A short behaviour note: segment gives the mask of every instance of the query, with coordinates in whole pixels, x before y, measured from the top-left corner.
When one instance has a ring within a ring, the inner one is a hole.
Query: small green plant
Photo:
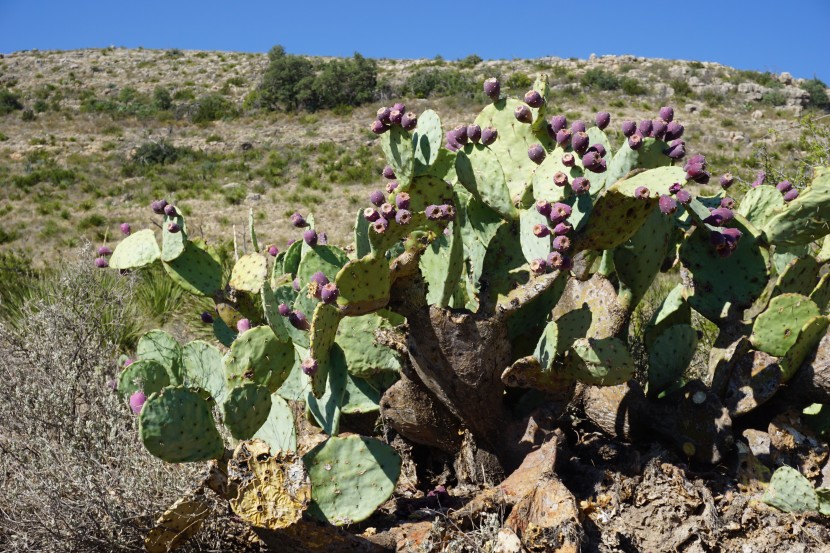
[[[23,110],[24,107],[20,100],[19,96],[7,89],[0,89],[0,116],[6,115],[14,111]]]
[[[599,90],[612,91],[621,88],[622,84],[621,80],[611,72],[601,68],[592,68],[585,72],[580,81],[582,87]]]
[[[816,78],[805,81],[799,86],[810,94],[810,98],[808,106],[827,111],[830,110],[830,98],[828,98],[827,89],[827,85],[822,81]]]

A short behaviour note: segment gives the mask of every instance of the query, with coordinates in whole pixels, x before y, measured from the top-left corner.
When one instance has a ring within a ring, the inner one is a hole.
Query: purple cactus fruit
[[[97,251],[99,256],[108,256],[112,254],[112,250],[108,247],[106,246],[100,246]]]
[[[585,169],[593,171],[594,168],[598,167],[601,160],[601,156],[594,152],[589,151],[583,155],[582,160],[583,165]]]
[[[396,212],[396,208],[392,204],[388,203],[383,203],[380,207],[380,212],[382,217],[388,220],[390,220],[394,218]]]
[[[326,275],[323,272],[319,271],[313,274],[310,278],[310,282],[315,284],[321,287],[330,282]]]
[[[371,223],[377,221],[380,215],[376,209],[372,208],[366,208],[363,212],[364,219]]]
[[[674,108],[667,106],[660,108],[659,112],[659,116],[664,122],[668,123],[672,122],[674,115]]]
[[[417,115],[412,112],[406,112],[401,119],[401,126],[404,130],[411,131],[415,129],[417,125]]]
[[[687,205],[691,202],[692,198],[689,192],[683,189],[676,192],[675,197],[678,202],[683,205]]]
[[[635,198],[644,200],[650,198],[650,192],[648,188],[644,186],[640,186],[635,189],[634,194]]]
[[[484,94],[492,100],[495,101],[499,99],[500,93],[500,82],[495,78],[489,78],[484,81],[483,88]]]
[[[530,268],[531,272],[535,275],[541,275],[547,273],[547,263],[545,259],[539,258],[531,261],[530,264]]]
[[[318,241],[318,236],[315,230],[309,229],[303,232],[303,239],[308,245],[313,247],[317,245]]]
[[[524,100],[526,104],[533,108],[539,108],[544,104],[544,99],[538,91],[534,90],[529,90],[524,96]]]
[[[202,322],[206,324],[212,324],[214,321],[213,316],[207,311],[203,311],[200,316]]]
[[[370,193],[369,198],[370,202],[374,205],[379,207],[386,201],[383,192],[379,190],[375,190]]]
[[[445,147],[451,151],[454,152],[462,148],[462,145],[456,140],[454,131],[450,130],[445,133]]]
[[[682,183],[677,182],[670,185],[669,190],[668,188],[669,193],[673,195],[680,191],[683,187]]]
[[[573,150],[580,154],[584,154],[587,150],[589,146],[590,139],[587,133],[583,131],[578,131],[573,134],[572,138],[571,143]]]
[[[730,209],[724,208],[719,207],[712,210],[708,217],[704,218],[703,222],[709,224],[716,226],[721,226],[725,223],[729,221],[734,217],[733,213]]]
[[[328,283],[321,288],[320,294],[320,298],[322,302],[326,304],[330,304],[336,301],[339,294],[339,291],[337,287],[334,283]]]
[[[686,171],[686,175],[688,180],[693,180],[697,178],[705,172],[704,166],[700,163],[688,163],[683,167]]]
[[[123,366],[125,368],[131,365],[134,361],[133,359],[127,358],[124,362]]]
[[[372,227],[375,232],[379,234],[383,234],[388,228],[389,224],[388,220],[380,216],[376,221],[373,222]]]
[[[121,224],[120,225],[120,231],[121,231],[123,235],[127,236],[131,235],[131,227],[129,223],[123,223]]]
[[[164,214],[164,209],[168,204],[165,199],[160,199],[152,202],[151,207],[155,214]]]
[[[395,200],[395,205],[400,209],[409,209],[410,205],[410,195],[405,192],[401,192],[396,195]]]
[[[395,220],[397,224],[402,225],[406,225],[410,223],[412,218],[412,214],[409,210],[405,209],[399,209],[395,215]]]
[[[290,221],[293,226],[297,228],[302,228],[307,226],[307,222],[301,214],[296,212],[290,216]]]
[[[701,173],[693,179],[691,179],[700,184],[707,184],[709,181],[711,176],[709,172],[705,171]]]
[[[726,173],[720,177],[720,186],[724,189],[728,189],[732,185],[734,181],[734,176],[730,173]]]
[[[790,202],[794,200],[799,197],[799,192],[797,189],[793,188],[785,193],[783,197],[784,201],[786,202]]]
[[[129,405],[132,413],[136,415],[140,413],[145,402],[147,398],[143,391],[139,390],[130,395],[129,401]]]
[[[600,130],[604,130],[610,123],[611,118],[610,113],[606,112],[600,112],[595,115],[595,119],[596,125]]]
[[[597,165],[593,168],[592,169],[593,172],[598,173],[604,173],[607,169],[607,164],[606,160],[602,159],[601,159]]]
[[[436,205],[428,205],[425,209],[425,213],[426,217],[430,220],[440,220],[443,214],[440,206]]]
[[[284,303],[281,303],[278,307],[278,311],[281,316],[286,317],[290,314],[291,311],[288,305]]]
[[[572,135],[571,131],[568,129],[562,129],[556,133],[556,137],[555,139],[558,145],[565,149],[570,142]]]
[[[177,223],[171,222],[167,225],[167,231],[173,234],[177,233],[181,231],[181,227]]]
[[[563,268],[563,264],[564,258],[563,254],[558,251],[553,251],[548,255],[547,262],[548,267],[552,270],[559,270]]]
[[[784,194],[793,188],[793,186],[789,181],[785,180],[780,182],[776,185],[777,190],[781,193]],[[100,249],[99,252],[100,254]]]
[[[629,148],[633,150],[637,150],[641,148],[643,144],[643,137],[637,133],[631,135],[628,139],[628,144]]]
[[[545,217],[549,217],[551,210],[551,205],[548,201],[540,199],[535,204],[537,212]]]
[[[376,115],[376,119],[386,125],[390,125],[390,120],[391,108],[387,107],[382,107],[377,110]]]
[[[482,145],[488,146],[495,142],[498,137],[498,131],[493,127],[488,127],[482,130],[481,141]]]
[[[641,136],[646,137],[651,136],[653,128],[651,120],[640,120],[638,127],[638,131]]]
[[[556,202],[551,208],[551,213],[549,217],[552,223],[557,224],[563,221],[569,217],[572,213],[572,209],[570,205],[560,202]]]
[[[686,154],[685,145],[683,144],[676,144],[678,145],[670,146],[662,152],[671,159],[676,160],[684,158]]]
[[[637,124],[633,121],[624,121],[621,126],[621,129],[624,136],[628,138],[635,134],[637,129]]]
[[[661,195],[658,202],[659,208],[661,212],[668,215],[673,214],[677,211],[678,207],[677,202],[672,196],[666,195]]]
[[[571,184],[571,187],[574,193],[579,194],[587,193],[590,188],[590,182],[587,178],[583,177],[576,177]]]
[[[373,133],[379,135],[385,133],[390,128],[389,125],[379,120],[376,120],[371,123],[370,129]]]
[[[705,156],[701,154],[695,154],[688,159],[686,165],[695,164],[700,164],[705,170],[706,164]],[[685,171],[685,166],[684,169]]]
[[[392,109],[390,113],[389,119],[391,124],[396,125],[401,125],[404,112],[394,109]]]
[[[557,115],[550,118],[550,127],[554,134],[567,127],[567,118],[563,115]]]
[[[605,157],[607,152],[605,148],[602,144],[597,143],[592,145],[588,148],[588,152],[593,152],[597,154],[601,158]]]
[[[674,121],[667,124],[665,136],[665,140],[669,141],[681,138],[684,132],[684,126]]]
[[[470,141],[474,143],[479,143],[481,139],[482,134],[482,130],[480,126],[475,124],[472,124],[467,127],[467,136]]]
[[[446,220],[450,220],[454,219],[456,214],[455,207],[450,204],[444,204],[440,206],[441,211],[442,219]]]
[[[164,210],[164,214],[169,217],[175,217],[179,214],[178,213],[176,209],[172,204],[169,204],[165,206]]]
[[[545,225],[541,224],[537,224],[533,226],[532,232],[537,238],[541,238],[546,237],[550,235],[550,229]]]
[[[387,193],[393,193],[398,187],[398,182],[394,181],[393,182],[387,183],[386,188]]]
[[[317,372],[319,367],[317,361],[312,358],[307,358],[302,362],[301,366],[303,373],[309,376],[314,376]]]
[[[467,132],[467,126],[459,125],[453,129],[453,135],[457,143],[463,146],[467,144],[469,139]]]
[[[401,103],[395,103],[392,107],[393,110],[397,110],[402,112],[402,113],[406,111],[405,104]]]
[[[539,144],[534,144],[527,151],[529,159],[538,165],[542,163],[545,159],[546,155],[544,148]]]
[[[520,122],[529,124],[532,123],[533,117],[530,108],[526,105],[523,104],[516,107],[514,111],[514,115],[516,119]]]
[[[751,187],[755,188],[765,183],[766,177],[766,173],[763,171],[759,171],[756,176],[756,180],[751,183]]]
[[[730,197],[725,197],[721,199],[720,203],[720,207],[725,208],[730,210],[734,209],[736,204],[734,199]]]
[[[742,235],[739,229],[731,228],[726,228],[717,233],[717,231],[710,233],[710,242],[721,257],[728,257],[737,249],[738,243]]]
[[[571,130],[574,135],[577,133],[582,132],[586,132],[587,127],[584,121],[578,120],[573,122],[571,126]]]
[[[665,136],[667,128],[667,123],[660,119],[652,120],[652,128],[651,135],[658,140],[662,140]]]
[[[270,245],[267,247],[267,251],[272,257],[276,257],[279,253],[279,249],[274,245]]]
[[[236,325],[238,332],[241,334],[251,329],[251,324],[249,319],[243,318],[238,321]]]
[[[566,167],[573,167],[575,164],[575,156],[571,153],[564,153],[561,160],[563,165]]]
[[[556,224],[553,230],[553,234],[557,236],[562,236],[567,234],[572,231],[573,227],[570,223],[566,221],[559,222],[561,223]]]
[[[385,166],[382,172],[382,176],[388,180],[392,180],[396,178],[395,172],[391,166],[387,165],[388,166]]]
[[[107,259],[103,257],[99,257],[94,260],[95,267],[100,268],[107,268],[109,265]]]
[[[568,252],[571,246],[571,242],[568,237],[564,235],[560,235],[555,237],[552,242],[552,248],[556,251],[563,252]]]
[[[298,278],[295,278],[292,282],[292,286],[295,291],[299,291],[300,289],[300,283]]]
[[[288,320],[291,325],[299,330],[309,330],[309,325],[306,316],[302,311],[294,310],[288,314]]]
[[[556,186],[563,187],[569,184],[569,180],[567,175],[563,172],[559,171],[553,175],[553,181]]]

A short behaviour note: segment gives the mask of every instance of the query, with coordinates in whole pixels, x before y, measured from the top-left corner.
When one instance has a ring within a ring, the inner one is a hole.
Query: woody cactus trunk
[[[232,508],[256,526],[289,528],[300,518],[272,512],[266,500],[287,484],[264,477],[267,451],[284,466],[297,466],[291,488],[296,511],[338,526],[365,519],[392,494],[400,471],[400,457],[376,437],[338,436],[344,416],[378,413],[405,439],[458,456],[458,478],[481,482],[505,475],[548,438],[566,407],[576,408],[602,430],[627,441],[658,434],[698,461],[717,463],[733,445],[732,421],[765,402],[794,377],[807,380],[819,402],[827,398],[825,366],[799,372],[825,334],[830,287],[824,267],[830,247],[815,246],[828,232],[830,170],[817,170],[813,184],[804,191],[755,182],[739,206],[726,194],[734,179],[724,174],[717,195],[693,197],[686,183],[708,184],[710,178],[703,155],[687,156],[682,127],[667,106],[652,120],[621,123],[621,133],[606,134],[611,116],[600,112],[591,125],[549,112],[550,92],[542,75],[523,99],[504,97],[493,78],[483,88],[492,100],[470,124],[445,131],[436,112],[406,113],[402,104],[380,109],[372,126],[387,160],[385,189],[371,193],[370,205],[356,214],[354,245],[346,250],[329,244],[309,213],[290,218],[304,236],[283,251],[259,244],[251,216],[249,234],[253,252],[237,258],[228,282],[213,248],[192,236],[176,206],[154,201],[153,210],[164,217],[161,247],[151,229],[131,233],[101,265],[126,271],[160,261],[169,276],[188,292],[215,299],[216,312],[203,314],[221,346],[199,341],[181,346],[160,330],[142,338],[135,361],[120,376],[119,391],[139,415],[141,440],[151,453],[171,463],[229,459],[226,446],[238,444],[226,476],[233,482]],[[632,314],[660,273],[678,269],[681,277],[639,337],[630,336]],[[709,386],[684,375],[698,347],[693,310],[721,329],[711,356]],[[330,437],[298,460],[295,413],[287,402],[304,403],[306,417]],[[645,391],[635,378],[632,338],[645,344]],[[217,419],[226,427],[230,443],[217,431]]]

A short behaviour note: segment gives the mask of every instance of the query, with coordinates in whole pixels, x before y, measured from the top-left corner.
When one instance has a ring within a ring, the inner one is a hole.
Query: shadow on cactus
[[[824,315],[830,294],[823,266],[830,248],[814,246],[830,232],[830,170],[818,170],[811,186],[799,193],[757,182],[739,205],[726,194],[734,179],[724,174],[718,195],[696,198],[692,192],[711,179],[703,155],[686,156],[684,130],[670,107],[661,108],[654,120],[621,122],[620,133],[608,131],[612,117],[602,111],[591,125],[549,111],[550,91],[543,75],[523,99],[502,97],[497,80],[485,81],[485,92],[493,101],[470,123],[445,131],[436,112],[409,113],[403,104],[381,108],[371,126],[386,157],[385,188],[374,191],[356,215],[354,249],[329,245],[310,214],[290,217],[302,237],[283,252],[259,243],[251,216],[249,234],[252,252],[238,256],[227,283],[212,247],[191,236],[181,212],[161,199],[151,207],[164,218],[161,246],[151,229],[127,236],[101,265],[127,271],[160,262],[171,279],[186,291],[214,299],[217,309],[202,318],[214,327],[217,345],[197,341],[183,347],[158,330],[141,339],[136,366],[125,368],[120,390],[139,413],[142,440],[152,454],[171,462],[211,461],[224,483],[214,484],[251,523],[296,536],[302,531],[324,532],[317,519],[339,526],[365,520],[392,495],[401,468],[398,454],[378,438],[337,434],[353,413],[378,415],[405,440],[456,456],[457,478],[476,485],[495,481],[514,470],[562,424],[567,408],[576,409],[598,428],[625,441],[659,436],[696,461],[718,464],[733,446],[732,421],[772,398],[816,349],[828,325]],[[296,517],[250,518],[252,501],[282,493],[258,473],[258,462],[295,467],[311,493],[295,497]],[[675,275],[677,284],[644,329],[647,375],[637,384],[629,339],[631,316],[661,271]],[[685,374],[698,346],[693,310],[721,329],[710,361],[710,386]],[[301,413],[329,437],[314,447],[297,430]],[[477,467],[458,471],[472,443]],[[234,439],[225,441],[216,424],[223,424]],[[235,486],[258,477],[256,488]],[[826,390],[816,375],[812,388]]]

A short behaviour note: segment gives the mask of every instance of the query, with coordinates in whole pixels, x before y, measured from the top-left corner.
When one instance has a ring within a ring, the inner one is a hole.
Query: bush
[[[816,78],[804,81],[801,85],[801,88],[810,94],[810,99],[807,107],[813,107],[825,110],[830,110],[830,99],[827,94],[827,84]]]
[[[692,90],[690,85],[684,80],[680,79],[674,79],[669,83],[674,91],[674,95],[681,98],[688,97],[692,94]]]
[[[282,46],[275,46],[269,52],[269,63],[260,86],[260,94],[259,99],[262,103],[262,107],[273,110],[278,109],[294,110],[300,108],[301,89],[307,86],[308,79],[313,79],[314,71],[313,64],[303,57],[286,54]]]
[[[648,89],[636,79],[629,77],[625,77],[620,81],[620,85],[624,93],[628,95],[644,95],[648,93]]]
[[[426,98],[434,96],[473,95],[477,89],[477,83],[471,76],[466,73],[453,69],[426,67],[417,70],[408,76],[402,88],[402,93],[420,98]]]
[[[481,57],[475,54],[472,54],[462,59],[458,60],[457,65],[462,68],[469,69],[473,68],[477,65],[483,61]]]
[[[580,81],[583,87],[600,90],[611,91],[621,88],[621,80],[613,74],[601,68],[592,68],[583,75]]]
[[[9,114],[13,111],[22,110],[24,105],[20,101],[19,96],[6,89],[0,90],[0,116]]]
[[[777,90],[774,90],[763,94],[761,101],[765,104],[771,106],[782,106],[786,104],[786,96],[781,92]]]
[[[527,90],[533,85],[533,81],[527,74],[520,72],[515,72],[509,76],[505,82],[505,88],[514,90],[516,89],[523,90]]]
[[[170,92],[166,87],[158,86],[153,90],[153,105],[160,110],[168,110],[172,108],[173,104]]]
[[[186,150],[176,147],[165,140],[161,140],[157,142],[153,141],[142,144],[135,151],[132,157],[133,162],[139,165],[162,165],[175,163]]]
[[[219,94],[214,93],[201,96],[192,108],[192,112],[191,119],[193,123],[205,123],[235,116],[236,112],[231,102]]]

